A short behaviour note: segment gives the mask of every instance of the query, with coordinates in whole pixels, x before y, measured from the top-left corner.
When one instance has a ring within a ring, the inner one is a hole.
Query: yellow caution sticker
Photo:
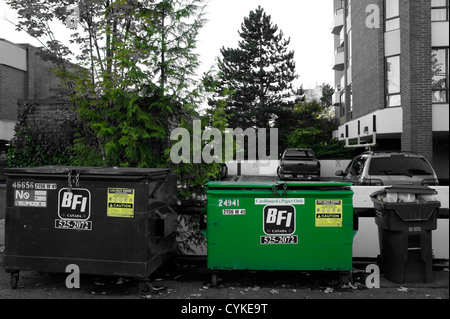
[[[316,227],[342,227],[342,215],[343,213],[342,200],[316,200],[315,211],[315,217],[316,215],[315,221]]]
[[[107,216],[111,217],[134,218],[134,201],[135,189],[115,188],[108,188],[107,211]]]

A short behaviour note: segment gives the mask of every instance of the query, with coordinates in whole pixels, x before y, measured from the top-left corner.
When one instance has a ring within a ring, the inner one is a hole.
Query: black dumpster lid
[[[41,167],[12,168],[5,169],[6,175],[30,174],[35,175],[66,175],[72,171],[76,171],[84,175],[104,175],[136,176],[167,176],[171,171],[170,169],[160,168],[129,168],[107,167],[92,167],[70,166],[45,166]]]

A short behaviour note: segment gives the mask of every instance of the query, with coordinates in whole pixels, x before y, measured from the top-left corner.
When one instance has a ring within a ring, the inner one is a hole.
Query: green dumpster
[[[64,273],[68,265],[78,265],[81,274],[134,277],[139,280],[141,290],[145,291],[151,288],[147,281],[149,276],[176,251],[175,233],[177,228],[177,215],[171,208],[176,196],[176,177],[167,169],[102,168],[82,167],[51,167],[7,169],[6,196],[5,249],[3,266],[11,275],[11,286],[16,289],[20,270],[33,270],[50,273]]]
[[[207,244],[207,267],[212,270],[312,270],[352,271],[352,248],[354,233],[354,213],[352,201],[353,195],[351,184],[331,182],[324,183],[298,182],[209,182],[207,186],[206,228]]]

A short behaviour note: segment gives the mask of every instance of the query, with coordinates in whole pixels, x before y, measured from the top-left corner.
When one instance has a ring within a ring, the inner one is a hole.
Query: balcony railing
[[[332,33],[336,35],[340,35],[339,34],[344,25],[344,12],[343,8],[342,8],[335,10],[335,15],[333,19],[333,26]]]

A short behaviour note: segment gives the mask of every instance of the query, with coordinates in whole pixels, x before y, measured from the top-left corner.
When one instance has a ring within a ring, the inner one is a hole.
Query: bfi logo
[[[91,200],[91,195],[88,189],[78,189],[74,188],[70,190],[66,188],[64,188],[59,191],[58,198],[58,214],[61,219],[66,219],[87,220],[90,218]]]
[[[295,218],[296,214],[295,211],[295,207],[290,205],[283,206],[266,206],[264,209],[264,232],[268,235],[276,235],[274,234],[283,235],[290,235],[295,233]]]

